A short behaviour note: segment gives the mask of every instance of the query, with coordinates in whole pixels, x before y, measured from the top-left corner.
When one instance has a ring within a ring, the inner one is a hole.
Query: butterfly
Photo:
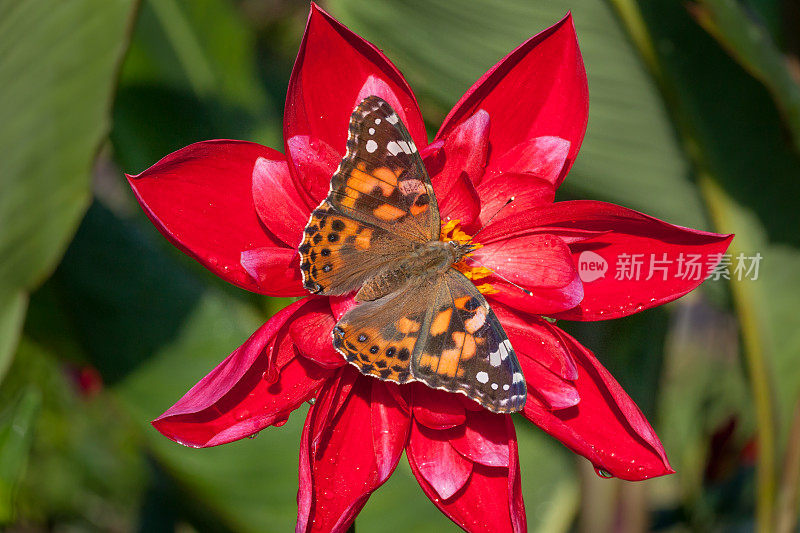
[[[526,399],[526,385],[517,357],[496,315],[473,283],[453,266],[475,249],[474,244],[440,240],[441,222],[436,197],[422,159],[404,124],[389,104],[378,96],[368,96],[357,105],[350,119],[346,153],[332,179],[328,195],[312,213],[299,246],[303,284],[311,293],[328,296],[353,293],[359,304],[344,314],[332,330],[333,347],[363,374],[399,384],[417,380],[433,388],[464,394],[492,412],[512,412],[522,410]]]

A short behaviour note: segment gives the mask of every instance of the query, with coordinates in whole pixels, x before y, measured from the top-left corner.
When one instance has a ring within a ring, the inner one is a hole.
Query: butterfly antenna
[[[467,244],[470,244],[480,232],[488,226],[492,221],[503,209],[509,205],[515,200],[515,196],[511,196],[505,203],[505,204],[498,209],[475,233],[470,239]]]
[[[529,296],[533,295],[532,291],[528,290],[504,277],[493,270],[477,261],[474,257],[470,256],[464,256],[463,260],[469,260],[473,261],[476,265],[481,267],[488,268],[491,270],[493,276],[495,276],[515,287],[524,293]]]

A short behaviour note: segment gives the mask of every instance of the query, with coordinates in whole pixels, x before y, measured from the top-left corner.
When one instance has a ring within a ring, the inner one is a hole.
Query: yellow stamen
[[[472,237],[463,231],[459,226],[460,220],[454,219],[448,221],[441,227],[440,234],[440,240],[445,241],[454,241],[463,244],[471,243],[475,251],[483,246],[479,243],[471,242]],[[483,266],[470,266],[465,261],[461,261],[453,265],[454,268],[461,272],[469,279],[473,281],[485,278],[492,274],[492,270]],[[500,292],[488,283],[484,283],[476,286],[482,294],[492,294]],[[470,256],[469,252],[465,257]]]

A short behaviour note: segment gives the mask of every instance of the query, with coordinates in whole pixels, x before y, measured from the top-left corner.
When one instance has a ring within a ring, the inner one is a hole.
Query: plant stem
[[[776,509],[776,516],[775,521],[777,533],[790,533],[796,529],[798,514],[798,485],[800,485],[800,399],[799,397],[794,410],[792,426],[783,463],[784,467]]]

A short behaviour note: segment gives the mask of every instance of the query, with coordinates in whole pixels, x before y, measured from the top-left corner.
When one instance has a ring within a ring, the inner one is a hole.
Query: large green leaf
[[[680,150],[658,92],[607,3],[597,0],[532,2],[519,0],[482,0],[474,2],[450,2],[446,0],[333,0],[333,13],[354,30],[375,43],[400,67],[423,102],[424,115],[436,128],[446,112],[479,76],[522,41],[558,21],[568,10],[572,11],[588,75],[590,96],[589,126],[581,152],[565,184],[568,193],[614,201],[684,225],[705,226],[703,211],[694,186],[689,180],[686,160]]]
[[[35,422],[41,403],[40,392],[32,385],[27,387],[14,404],[10,405],[0,416],[0,523],[9,523],[14,516],[14,498],[17,484],[23,473],[26,465],[33,435]]]
[[[14,338],[26,292],[42,282],[58,261],[88,203],[90,196],[90,173],[93,159],[108,129],[108,113],[119,61],[125,49],[135,1],[131,0],[31,0],[23,2],[2,0],[0,4],[0,122],[0,143],[4,148],[4,156],[0,160],[0,298],[0,328],[5,332],[0,350],[0,360],[6,359],[14,344],[8,341]]]
[[[145,0],[134,31],[130,51],[122,68],[119,92],[114,111],[114,128],[112,135],[118,163],[129,173],[139,172],[168,153],[193,142],[214,138],[228,138],[254,141],[277,147],[280,141],[280,116],[258,76],[256,50],[256,34],[230,2],[225,0]]]

